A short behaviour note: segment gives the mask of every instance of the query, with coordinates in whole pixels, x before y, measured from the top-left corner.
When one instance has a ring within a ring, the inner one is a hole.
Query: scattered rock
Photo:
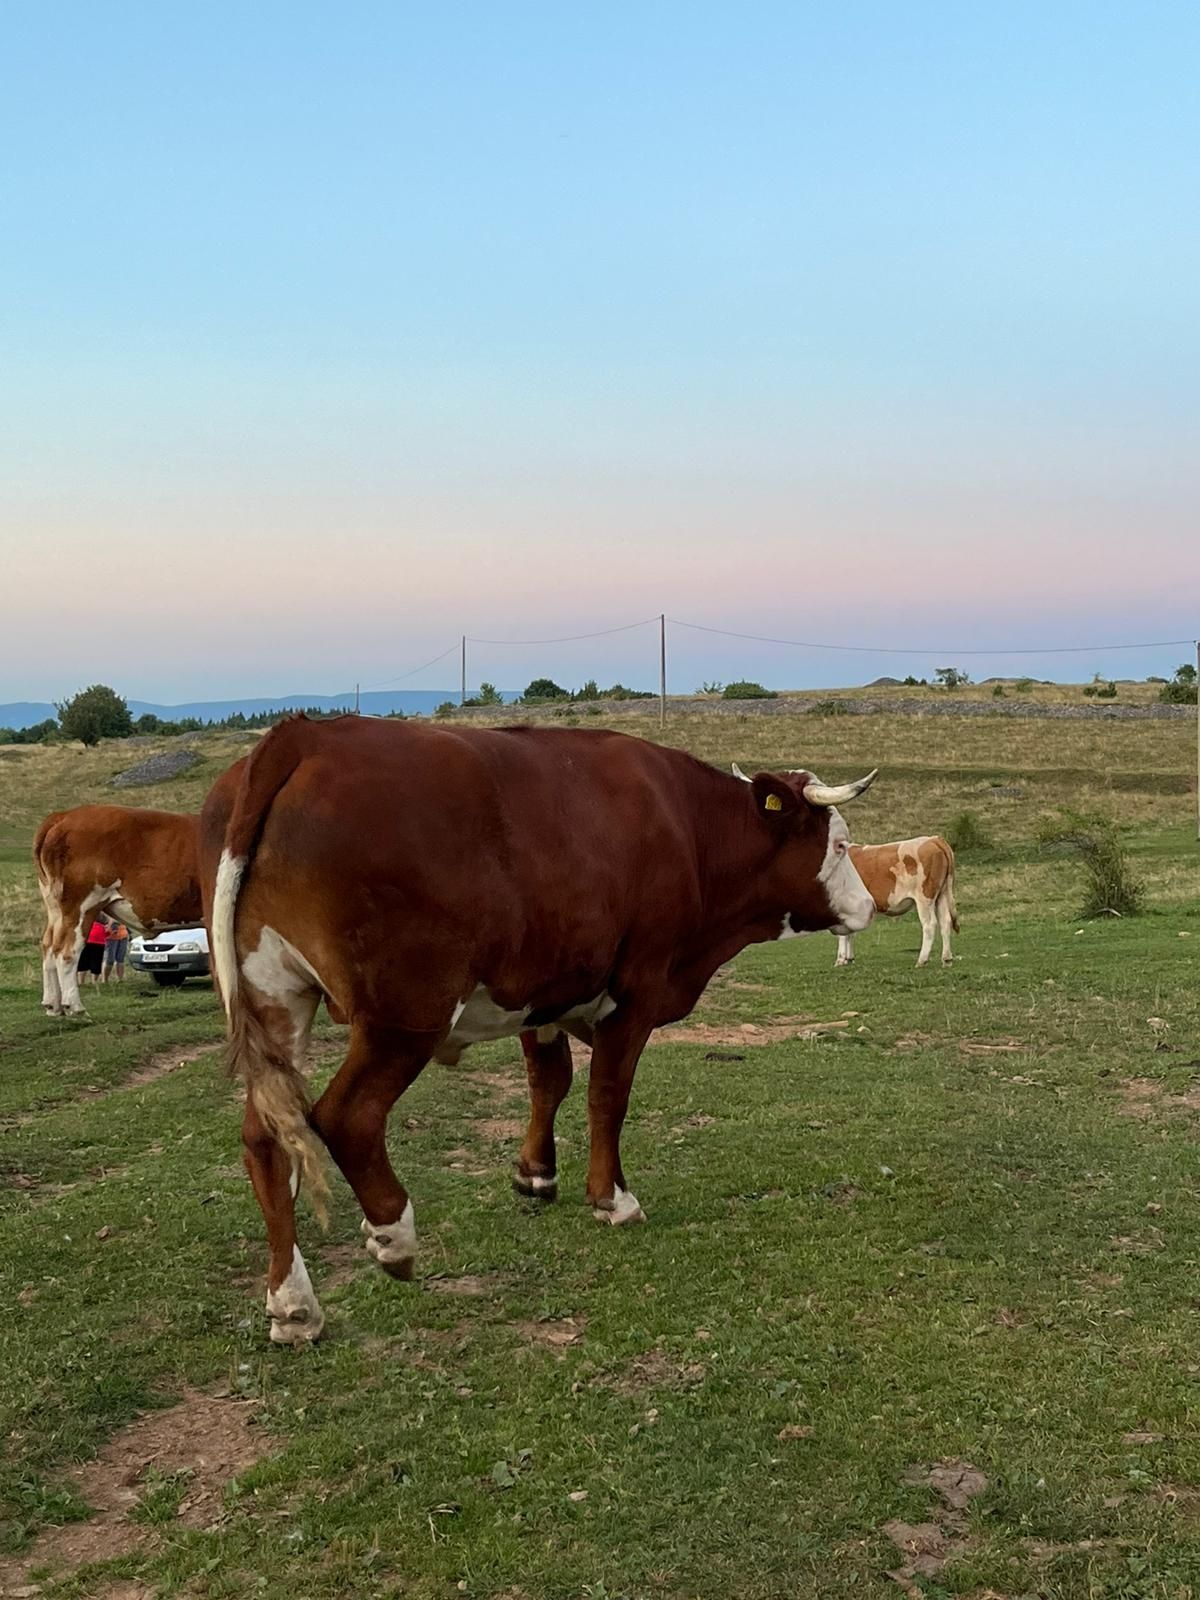
[[[111,787],[124,788],[153,784],[176,777],[200,762],[202,757],[194,749],[185,748],[154,755],[119,774],[111,780]]]

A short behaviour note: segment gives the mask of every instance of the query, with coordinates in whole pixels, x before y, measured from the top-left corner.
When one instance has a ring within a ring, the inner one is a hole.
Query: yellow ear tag
[[[767,795],[764,801],[764,809],[770,811],[780,811],[784,808],[782,801],[778,795],[772,793]]]

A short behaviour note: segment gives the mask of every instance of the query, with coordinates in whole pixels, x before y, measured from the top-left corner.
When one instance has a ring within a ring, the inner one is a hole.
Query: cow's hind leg
[[[54,955],[52,930],[49,926],[43,936],[42,947],[43,958],[42,963],[43,985],[42,1007],[49,1015],[60,1015],[62,1011],[62,1000],[57,961]]]
[[[82,919],[75,925],[61,924],[54,938],[54,955],[59,987],[61,1012],[68,1015],[86,1015],[79,990],[78,963],[85,941]]]
[[[521,1035],[531,1099],[530,1118],[513,1177],[514,1188],[520,1193],[549,1201],[557,1196],[557,1182],[554,1125],[557,1109],[571,1088],[573,1069],[568,1037],[552,1027],[546,1030],[528,1031]],[[543,1031],[552,1035],[547,1041],[541,1038]]]
[[[391,1167],[386,1147],[386,1120],[393,1104],[418,1075],[432,1054],[438,1036],[354,1024],[347,1058],[313,1108],[310,1118],[354,1192],[363,1212],[362,1228],[369,1256],[390,1275],[405,1280],[413,1277],[416,1252],[416,1233],[411,1200]]]
[[[267,1130],[253,1104],[248,1099],[243,1120],[243,1160],[266,1224],[270,1255],[266,1304],[272,1342],[300,1346],[319,1338],[325,1318],[318,1303],[297,1240],[295,1220],[295,1198],[298,1187],[290,1157]]]
[[[950,939],[953,925],[953,915],[948,894],[943,891],[937,902],[937,917],[941,941],[941,959],[944,966],[953,963]]]
[[[597,1220],[615,1224],[645,1220],[645,1215],[635,1196],[628,1190],[621,1162],[619,1144],[637,1063],[651,1030],[623,1016],[618,1012],[597,1026],[589,1076],[588,1107],[591,1147],[586,1195]]]
[[[937,923],[937,915],[933,903],[923,897],[917,899],[916,906],[922,929],[922,940],[917,964],[920,968],[927,964],[933,947]]]

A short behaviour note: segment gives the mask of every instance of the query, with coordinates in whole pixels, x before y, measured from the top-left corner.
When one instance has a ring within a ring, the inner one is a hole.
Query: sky
[[[657,615],[748,634],[872,647],[863,654],[789,648],[671,628],[669,686],[750,676],[778,687],[851,683],[944,665],[1069,678],[1171,671],[1187,649],[1095,650],[1200,633],[1200,193],[1200,10],[1185,4],[724,3],[496,4],[45,4],[6,5],[0,94],[0,700],[59,698],[94,680],[152,701],[334,691],[395,681],[460,639],[535,640],[596,632]],[[519,688],[534,676],[657,684],[653,627],[558,646],[472,645],[470,677]],[[402,680],[414,688],[455,684],[454,656]],[[1088,646],[1072,657],[1000,652]]]

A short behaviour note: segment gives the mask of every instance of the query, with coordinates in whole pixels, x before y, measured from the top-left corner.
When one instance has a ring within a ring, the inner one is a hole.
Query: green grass
[[[511,1143],[488,1138],[487,1119],[520,1117],[525,1096],[515,1043],[475,1050],[454,1070],[430,1067],[393,1114],[391,1148],[416,1205],[423,1280],[400,1286],[375,1271],[359,1248],[355,1207],[341,1184],[327,1236],[303,1213],[304,1246],[330,1323],[327,1340],[301,1355],[267,1346],[261,1221],[239,1166],[237,1095],[218,1070],[219,1022],[206,988],[88,993],[89,1021],[43,1019],[28,979],[34,948],[13,937],[0,958],[0,1527],[0,1552],[25,1550],[42,1527],[87,1514],[68,1473],[140,1411],[206,1385],[253,1397],[273,1453],[232,1484],[215,1531],[184,1529],[174,1515],[187,1485],[155,1469],[140,1486],[145,1549],[60,1585],[63,1594],[98,1594],[117,1575],[165,1596],[466,1596],[560,1600],[894,1596],[900,1557],[881,1530],[890,1519],[925,1521],[934,1496],[904,1480],[912,1463],[961,1456],[990,1480],[968,1513],[964,1553],[921,1585],[928,1595],[1175,1600],[1200,1594],[1200,1218],[1194,1090],[1200,1082],[1197,867],[1186,793],[1157,800],[1156,824],[1126,835],[1151,908],[1145,917],[1083,925],[1068,915],[1080,898],[1071,863],[1039,852],[1030,837],[1039,795],[987,812],[996,847],[959,863],[960,959],[950,971],[916,971],[916,919],[880,925],[858,939],[856,966],[836,972],[827,937],[747,950],[711,987],[700,1020],[731,1027],[801,1014],[851,1025],[818,1041],[729,1048],[744,1061],[711,1060],[706,1046],[655,1042],[641,1064],[624,1145],[626,1171],[651,1220],[645,1229],[599,1228],[581,1203],[586,1151],[582,1084],[563,1105],[560,1204],[543,1209],[510,1193]],[[145,1061],[212,1041],[213,1051],[146,1085],[126,1086]],[[945,777],[928,828],[977,801],[973,778]],[[336,1059],[339,1032],[325,1023],[317,1041],[320,1074]],[[536,1327],[574,1318],[575,1342],[549,1344]],[[15,822],[5,879],[28,871]],[[469,1273],[482,1293],[453,1295],[436,1286]],[[507,1089],[471,1077],[505,1072]]]

